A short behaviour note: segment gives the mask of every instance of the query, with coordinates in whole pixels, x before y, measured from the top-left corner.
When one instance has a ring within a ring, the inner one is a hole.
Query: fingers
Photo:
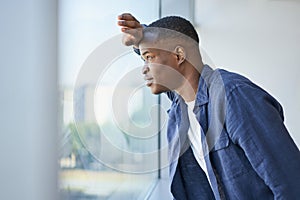
[[[125,32],[126,29],[131,29],[142,28],[142,26],[138,20],[133,16],[129,13],[124,13],[118,16],[118,20],[117,24],[122,27],[121,30],[123,32]]]
[[[118,20],[122,20],[135,21],[139,23],[139,21],[133,16],[129,13],[124,13],[118,16]]]
[[[135,29],[123,28],[121,28],[122,32],[126,33],[130,35],[137,36],[135,35],[139,34],[139,30]]]
[[[123,20],[119,20],[118,23],[118,25],[123,27],[130,28],[142,28],[141,24],[139,22],[135,21],[129,21]]]
[[[134,45],[132,46],[137,46],[143,36],[143,27],[137,19],[129,13],[123,13],[117,17],[118,19],[117,24],[121,27],[121,31],[124,33],[123,36],[122,42],[127,46],[129,46]]]
[[[121,27],[121,31],[124,33],[131,34],[133,35],[138,32],[141,32],[142,28],[143,27],[139,28],[135,28]]]

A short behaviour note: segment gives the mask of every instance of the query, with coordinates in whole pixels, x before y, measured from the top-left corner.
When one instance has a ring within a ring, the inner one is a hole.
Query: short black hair
[[[194,27],[191,23],[191,22],[181,17],[177,16],[168,16],[157,20],[147,26],[149,27],[167,29],[171,30],[174,32],[178,32],[187,36],[191,38],[199,44],[199,38],[197,33]]]

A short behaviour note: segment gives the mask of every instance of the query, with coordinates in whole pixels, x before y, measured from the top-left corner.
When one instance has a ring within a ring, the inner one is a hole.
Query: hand
[[[123,33],[122,43],[127,46],[131,46],[132,45],[136,48],[138,48],[138,45],[141,40],[143,37],[143,27],[137,19],[129,13],[124,13],[118,16],[118,25],[121,26],[121,30],[124,34]]]

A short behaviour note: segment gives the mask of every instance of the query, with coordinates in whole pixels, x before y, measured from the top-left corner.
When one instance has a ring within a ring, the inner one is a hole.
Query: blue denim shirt
[[[282,199],[293,200],[300,199],[300,155],[299,150],[290,136],[283,122],[283,109],[277,101],[265,91],[243,76],[220,69],[212,70],[207,64],[202,71],[196,96],[194,112],[201,127],[202,143],[206,145],[206,155],[205,160],[208,168],[211,187],[205,174],[198,164],[193,155],[187,135],[189,124],[187,114],[187,107],[182,98],[174,92],[166,92],[172,103],[168,112],[169,116],[167,134],[169,145],[169,152],[171,187],[171,191],[175,199],[179,200],[192,199],[190,200],[228,199],[249,200],[260,199],[264,200],[273,199]]]

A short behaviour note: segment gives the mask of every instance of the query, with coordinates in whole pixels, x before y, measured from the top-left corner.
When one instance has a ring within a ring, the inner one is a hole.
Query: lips
[[[146,86],[150,87],[153,83],[154,81],[155,80],[151,77],[149,77],[145,76],[144,79],[146,82]]]
[[[146,82],[146,84],[149,88],[153,83],[153,79],[148,80]]]

